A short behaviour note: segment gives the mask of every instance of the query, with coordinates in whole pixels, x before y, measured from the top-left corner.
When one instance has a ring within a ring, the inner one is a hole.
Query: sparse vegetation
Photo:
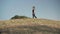
[[[24,19],[13,19],[4,21],[0,21],[0,32],[2,32],[2,34],[60,34],[60,21],[49,20],[45,19],[35,19],[28,18]]]
[[[16,15],[10,19],[19,19],[26,18],[30,18],[26,16],[22,16]]]

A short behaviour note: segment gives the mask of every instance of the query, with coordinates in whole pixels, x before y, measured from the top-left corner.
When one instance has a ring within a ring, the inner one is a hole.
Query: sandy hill
[[[23,19],[14,19],[10,20],[0,21],[0,32],[4,32],[1,34],[60,34],[60,21],[57,21],[45,19],[35,19],[29,18],[25,18]]]

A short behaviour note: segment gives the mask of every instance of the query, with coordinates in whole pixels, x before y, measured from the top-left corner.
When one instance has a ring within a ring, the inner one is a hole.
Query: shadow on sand
[[[19,26],[15,27],[11,28],[13,27],[10,28],[0,29],[0,34],[60,34],[60,28],[55,28],[49,27],[45,25],[38,25],[36,26]]]

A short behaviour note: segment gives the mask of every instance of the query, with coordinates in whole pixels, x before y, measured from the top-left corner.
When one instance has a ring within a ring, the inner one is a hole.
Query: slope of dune
[[[57,21],[45,19],[35,19],[29,18],[26,18],[22,19],[14,19],[10,20],[0,21],[0,31],[4,32],[2,31],[6,32],[4,33],[1,34],[5,34],[7,31],[8,34],[11,34],[13,31],[13,34],[18,34],[16,33],[21,34],[49,34],[47,33],[52,34],[60,34],[59,31],[60,33],[60,21]],[[8,31],[9,31],[10,32],[8,32]]]
[[[27,25],[31,26],[36,25],[47,25],[48,26],[60,28],[60,21],[49,20],[45,19],[32,19],[29,18],[25,19],[14,19],[10,20],[0,21],[0,28],[7,27],[13,27],[21,25]]]

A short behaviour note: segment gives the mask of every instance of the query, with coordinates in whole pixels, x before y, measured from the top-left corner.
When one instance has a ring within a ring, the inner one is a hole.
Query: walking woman
[[[35,6],[31,7],[33,8],[32,11],[32,17],[35,18],[33,17],[37,18],[35,15]]]

